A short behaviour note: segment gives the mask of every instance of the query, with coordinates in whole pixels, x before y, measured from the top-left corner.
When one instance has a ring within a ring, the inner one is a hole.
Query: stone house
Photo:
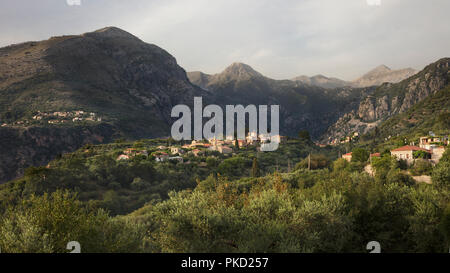
[[[445,153],[445,148],[444,146],[440,146],[440,147],[433,148],[432,151],[431,157],[431,161],[435,164],[439,163],[440,158],[442,158],[444,151]]]
[[[184,150],[178,147],[172,147],[170,148],[171,154],[183,154],[184,152]]]
[[[161,153],[155,154],[155,161],[159,162],[163,162],[169,160],[169,156],[168,154],[164,152],[159,152]]]
[[[217,150],[221,153],[224,154],[229,154],[233,152],[232,148],[228,147],[229,146],[224,146],[220,145]]]
[[[432,154],[429,150],[415,146],[414,146],[407,145],[393,150],[391,150],[391,155],[398,159],[399,160],[405,160],[408,164],[412,164],[414,161],[414,155],[413,155],[415,151],[424,151],[425,153]]]
[[[128,155],[122,154],[118,156],[116,160],[118,161],[123,160],[129,160],[130,158]]]

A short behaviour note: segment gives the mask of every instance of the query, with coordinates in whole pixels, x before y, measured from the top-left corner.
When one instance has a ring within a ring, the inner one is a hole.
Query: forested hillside
[[[265,175],[239,178],[220,168],[228,159],[219,164],[217,175],[211,174],[186,190],[171,192],[165,201],[152,200],[139,209],[126,216],[111,217],[94,202],[80,202],[71,193],[60,190],[49,193],[34,195],[32,185],[46,186],[46,178],[53,185],[49,192],[68,185],[51,182],[53,169],[28,174],[28,178],[5,185],[1,189],[4,210],[0,218],[0,246],[3,252],[64,252],[67,241],[77,240],[82,246],[84,252],[318,252],[365,252],[367,241],[379,241],[384,252],[447,252],[450,245],[450,153],[447,151],[440,163],[433,170],[433,184],[415,184],[411,177],[403,172],[399,163],[388,156],[384,156],[373,162],[377,174],[373,177],[362,171],[365,162],[340,159],[332,163],[316,164],[310,170],[301,162],[290,172],[270,172]],[[78,174],[79,188],[74,188],[82,199],[82,195],[97,186]],[[130,186],[156,186],[157,182],[153,180],[144,182],[135,180]],[[4,200],[14,192],[23,199],[9,203]],[[160,165],[164,172],[174,175],[174,166]],[[103,170],[93,163],[89,172],[100,174]],[[134,164],[130,162],[129,170],[138,175],[138,169],[131,169]],[[76,161],[67,171],[75,172]],[[170,177],[171,181],[182,181],[180,177]],[[114,185],[121,188],[128,190],[126,185]],[[135,197],[121,202],[131,202]],[[144,190],[140,192],[145,196],[148,192]],[[112,176],[107,181],[114,181]]]

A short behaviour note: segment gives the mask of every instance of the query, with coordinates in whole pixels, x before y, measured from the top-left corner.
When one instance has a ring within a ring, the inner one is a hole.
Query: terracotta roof
[[[379,153],[375,153],[370,155],[372,157],[379,157],[382,155]]]
[[[394,151],[424,151],[429,153],[430,151],[426,149],[415,146],[411,146],[407,145],[393,150],[391,150],[391,152]]]
[[[352,154],[352,152],[348,153],[347,153],[342,156],[351,156]]]

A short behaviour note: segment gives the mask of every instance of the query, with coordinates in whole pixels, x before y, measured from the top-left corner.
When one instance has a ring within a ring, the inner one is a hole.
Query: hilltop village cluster
[[[354,132],[351,136],[347,136],[339,139],[338,138],[332,139],[329,140],[328,144],[331,145],[336,145],[348,143],[357,141],[359,137],[359,133],[358,132]],[[324,146],[326,146],[325,144]]]
[[[6,123],[1,124],[2,127],[18,125],[29,125],[38,122],[42,122],[50,124],[56,124],[73,123],[85,121],[94,122],[101,122],[102,118],[97,115],[99,114],[92,112],[87,112],[83,110],[76,110],[74,111],[66,111],[50,112],[50,113],[38,111],[31,119],[20,120],[10,124]]]
[[[223,140],[217,139],[216,138],[200,141],[192,140],[190,144],[186,144],[181,146],[158,146],[156,151],[151,154],[157,162],[161,162],[173,160],[183,162],[184,160],[182,156],[186,154],[191,154],[197,157],[206,154],[207,151],[214,151],[224,155],[231,155],[238,147],[239,149],[254,146],[259,152],[263,146],[269,143],[271,139],[279,142],[280,143],[284,142],[286,138],[280,135],[272,136],[262,134],[258,135],[256,133],[250,132],[244,140],[237,140],[230,136]],[[128,160],[135,156],[140,155],[149,156],[149,152],[146,150],[141,150],[133,148],[125,149],[122,154],[117,157],[117,160]]]

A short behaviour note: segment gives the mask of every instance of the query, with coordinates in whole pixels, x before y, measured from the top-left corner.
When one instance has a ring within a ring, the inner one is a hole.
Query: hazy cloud
[[[446,0],[298,0],[273,1],[269,0],[81,0],[81,5],[68,5],[67,0],[0,0],[0,46],[24,41],[46,39],[52,36],[66,34],[78,34],[108,26],[117,26],[134,34],[146,42],[157,44],[170,52],[186,70],[199,70],[209,73],[219,72],[234,61],[245,62],[266,75],[275,78],[289,78],[303,74],[312,75],[320,73],[350,80],[380,64],[385,64],[393,68],[412,67],[418,69],[442,57],[450,57],[449,18],[450,1]],[[73,4],[79,1],[70,0]]]

